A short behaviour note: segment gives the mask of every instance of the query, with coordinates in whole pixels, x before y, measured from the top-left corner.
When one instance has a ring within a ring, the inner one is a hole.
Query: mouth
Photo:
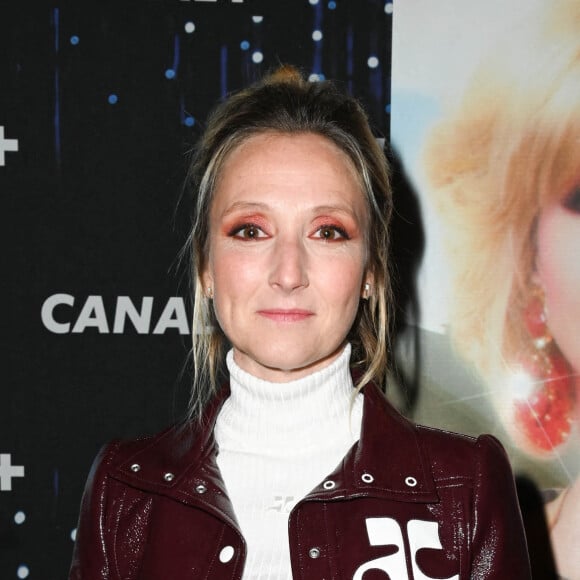
[[[261,316],[277,322],[298,322],[303,321],[315,315],[312,311],[297,309],[265,309],[256,312]]]

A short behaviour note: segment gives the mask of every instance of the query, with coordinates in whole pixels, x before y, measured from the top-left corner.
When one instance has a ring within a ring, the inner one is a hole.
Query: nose
[[[302,287],[307,287],[309,283],[307,269],[308,271],[308,258],[306,249],[300,240],[290,240],[286,238],[280,238],[276,242],[272,250],[272,255],[271,268],[269,278],[269,282],[271,286],[287,292],[291,292]]]

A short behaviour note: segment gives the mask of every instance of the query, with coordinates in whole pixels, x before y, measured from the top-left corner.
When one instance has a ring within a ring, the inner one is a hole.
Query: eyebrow
[[[355,217],[356,217],[356,213],[350,206],[346,205],[321,205],[313,208],[313,213],[331,213],[335,212],[346,213]]]
[[[254,202],[236,201],[222,212],[221,217],[224,217],[238,211],[265,211],[270,209],[270,205],[259,202]],[[342,205],[319,205],[312,208],[312,213],[330,213],[339,212],[348,214],[356,218],[357,214],[349,205]]]
[[[237,211],[249,211],[247,210],[255,211],[259,210],[264,211],[270,208],[267,204],[258,202],[249,202],[239,201],[235,202],[227,208],[222,212],[221,217],[224,217],[228,215]]]

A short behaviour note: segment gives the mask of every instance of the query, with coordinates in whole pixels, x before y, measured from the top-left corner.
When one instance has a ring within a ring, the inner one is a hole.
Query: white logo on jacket
[[[289,514],[294,506],[296,502],[294,496],[275,495],[272,504],[268,507],[267,507],[266,511],[272,511],[284,514]]]
[[[362,580],[364,573],[370,570],[379,570],[387,573],[392,580],[407,580],[412,577],[416,580],[459,580],[459,574],[446,579],[435,579],[423,573],[416,562],[417,552],[423,548],[442,549],[437,522],[414,519],[407,523],[407,532],[411,555],[412,571],[407,568],[403,535],[403,530],[395,519],[383,517],[381,518],[366,518],[366,525],[370,546],[388,545],[395,546],[399,549],[390,555],[374,559],[359,566],[354,575],[352,580]]]

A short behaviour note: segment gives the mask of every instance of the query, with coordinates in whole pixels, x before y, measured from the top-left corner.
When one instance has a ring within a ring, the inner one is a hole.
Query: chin
[[[290,381],[305,376],[325,366],[332,360],[341,348],[340,344],[328,352],[324,350],[304,349],[305,348],[296,349],[296,342],[294,341],[290,344],[282,344],[266,350],[255,351],[249,350],[245,351],[246,365],[242,365],[253,368],[249,372],[257,376],[259,372],[265,380]]]
[[[300,371],[316,364],[319,360],[317,356],[310,356],[300,353],[293,353],[286,349],[283,353],[270,353],[256,359],[256,362],[262,366],[272,370],[287,373],[299,372]]]

